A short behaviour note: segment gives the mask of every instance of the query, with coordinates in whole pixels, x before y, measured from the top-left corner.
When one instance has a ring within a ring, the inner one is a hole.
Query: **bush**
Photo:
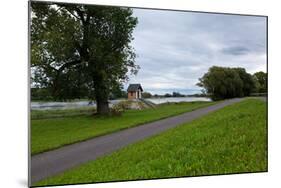
[[[124,109],[122,108],[123,107],[117,104],[115,105],[113,105],[111,109],[111,114],[115,116],[121,116],[124,111]]]
[[[122,101],[118,103],[113,105],[111,109],[111,114],[114,115],[118,115],[118,116],[122,115],[122,111],[123,112],[126,110],[130,109],[131,103],[130,101]]]
[[[131,108],[131,101],[122,101],[117,104],[116,105],[116,106],[120,106],[118,107],[124,110],[127,110]]]

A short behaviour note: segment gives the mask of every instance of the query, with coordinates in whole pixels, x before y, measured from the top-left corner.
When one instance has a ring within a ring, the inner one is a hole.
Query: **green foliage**
[[[53,99],[49,89],[47,88],[31,88],[31,101],[44,100],[46,101],[51,100]]]
[[[88,96],[88,98],[97,100],[97,111],[105,110],[104,112],[109,110],[107,101],[111,92],[117,87],[121,87],[123,81],[128,79],[127,71],[136,74],[139,67],[134,63],[135,57],[134,49],[129,45],[133,38],[132,33],[137,23],[137,18],[132,16],[132,9],[126,8],[103,6],[79,5],[71,4],[36,2],[31,3],[32,9],[31,36],[31,50],[32,84],[38,87],[50,88],[53,98],[57,100],[70,99]]]
[[[84,115],[66,116],[62,118],[38,119],[31,119],[31,152],[34,154],[53,149],[69,144],[81,141],[98,136],[106,134],[123,129],[135,126],[167,117],[194,110],[195,109],[213,104],[213,102],[192,102],[190,103],[168,104],[157,107],[159,108],[139,110],[128,110],[121,114],[123,116],[96,116]],[[52,111],[45,111],[45,117],[53,115]],[[31,111],[31,117],[35,117],[35,111]],[[44,111],[40,111],[40,117],[44,117]],[[60,110],[59,114],[63,114],[64,110]],[[69,110],[65,110],[65,114],[70,113]],[[85,109],[84,113],[87,113],[87,109]]]
[[[250,95],[254,90],[255,92],[256,87],[255,82],[251,74],[247,73],[245,69],[243,68],[234,68],[235,71],[238,72],[239,76],[243,83],[243,87],[242,88],[244,97],[245,96],[250,96]]]
[[[36,184],[38,185],[54,185],[114,181],[143,179],[207,175],[267,171],[267,135],[266,112],[266,103],[262,101],[250,99],[224,108],[205,116],[190,123],[184,124],[161,134],[129,146],[106,156],[67,171],[59,175],[46,179]]]
[[[255,84],[254,80],[250,74],[246,72],[247,71],[243,68],[236,68],[220,67],[214,66],[210,68],[209,69],[207,73],[203,75],[203,77],[199,79],[199,83],[197,85],[204,88],[207,94],[209,94],[213,100],[218,100],[237,97],[249,96],[251,92],[255,91]]]
[[[122,89],[124,88],[119,85],[115,85],[112,89],[109,95],[109,98],[110,100],[123,98],[127,98],[127,92]]]
[[[257,81],[257,86],[258,84],[257,89],[258,87],[257,92],[260,93],[267,93],[267,73],[265,73],[261,71],[259,72],[257,72],[253,75],[256,81]]]
[[[183,95],[178,92],[173,92],[172,95],[172,97],[184,97],[184,95]]]
[[[152,96],[152,94],[148,92],[143,92],[142,95],[143,98],[151,98]]]
[[[164,97],[172,97],[172,95],[168,93],[164,94]]]
[[[168,93],[166,93],[160,97],[182,97],[186,96],[184,95],[179,92],[172,92],[172,94]]]

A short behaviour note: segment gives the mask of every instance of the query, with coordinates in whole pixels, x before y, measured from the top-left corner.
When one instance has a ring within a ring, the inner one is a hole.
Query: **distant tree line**
[[[179,93],[181,92],[177,92],[167,93],[162,95],[158,94],[154,94],[154,95],[148,92],[143,92],[142,95],[143,98],[148,98],[157,97],[155,98],[162,97],[185,97],[186,95]]]
[[[214,66],[209,68],[208,72],[204,74],[202,78],[199,78],[199,82],[197,85],[204,88],[205,93],[210,96],[214,100],[218,100],[230,98],[239,97],[249,96],[253,93],[267,93],[267,74],[263,72],[258,72],[252,75],[246,72],[245,68],[236,68],[222,67]]]
[[[166,97],[185,97],[185,95],[180,93],[181,92],[172,92],[172,94],[167,93],[163,96]]]
[[[50,88],[42,88],[39,87],[35,88],[31,88],[31,100],[34,101],[51,101],[58,100],[58,99],[53,96],[52,93],[52,89]],[[95,98],[94,96],[89,98],[88,93],[90,91],[86,90],[69,90],[69,93],[65,92],[64,97],[59,99],[59,101],[70,101],[76,99],[82,99],[95,100]],[[123,88],[118,86],[118,87],[113,88],[109,94],[109,100],[111,100],[123,98],[127,98],[127,92],[123,90]]]
[[[142,95],[143,98],[151,98],[152,96],[152,94],[148,92],[143,92]]]
[[[47,88],[31,88],[31,101],[39,101],[37,100],[44,101],[49,101],[53,100],[53,98],[49,89]]]

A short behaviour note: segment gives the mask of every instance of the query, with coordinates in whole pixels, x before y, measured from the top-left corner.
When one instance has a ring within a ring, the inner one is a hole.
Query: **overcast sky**
[[[132,43],[137,55],[136,62],[141,68],[136,76],[130,76],[130,80],[125,86],[126,90],[128,83],[141,83],[144,90],[153,93],[163,94],[175,91],[187,94],[195,93],[199,93],[201,89],[195,85],[200,77],[212,66],[243,67],[247,72],[252,73],[259,71],[266,71],[266,17],[260,17],[216,14],[169,11],[134,9],[134,16],[138,17],[138,24],[134,31],[133,35],[135,39]]]

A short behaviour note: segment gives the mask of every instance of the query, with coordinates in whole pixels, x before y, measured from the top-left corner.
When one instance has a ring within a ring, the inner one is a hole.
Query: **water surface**
[[[31,109],[34,110],[43,110],[62,109],[72,109],[84,107],[95,107],[96,105],[97,104],[93,101],[94,102],[86,101],[76,101],[72,102],[31,102]],[[212,101],[208,98],[202,97],[169,97],[167,98],[155,98],[145,99],[157,104],[159,104],[169,102],[183,102],[202,101]],[[120,102],[120,101],[127,100],[125,99],[119,99],[115,100],[109,100],[109,106],[111,106]]]
[[[152,98],[146,99],[156,104],[158,104],[170,102],[185,102],[202,101],[210,101],[212,100],[206,97],[168,97],[166,98]]]

